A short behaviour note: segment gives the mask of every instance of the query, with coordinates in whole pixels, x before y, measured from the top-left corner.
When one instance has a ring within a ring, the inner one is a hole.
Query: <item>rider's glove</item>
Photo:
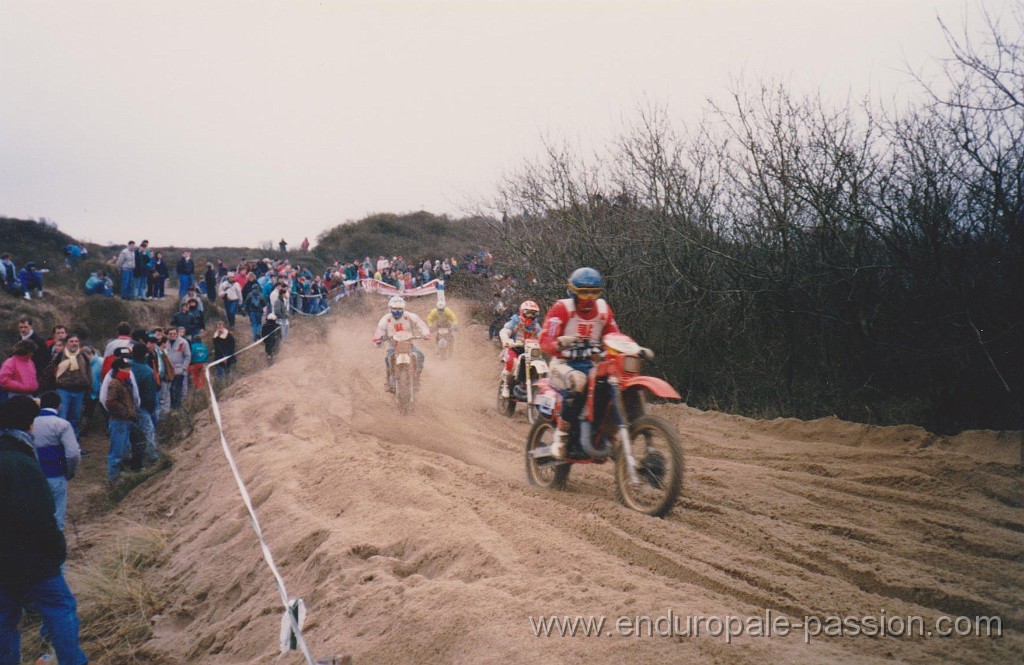
[[[379,347],[382,343],[382,342],[381,338],[374,338],[373,340],[373,344],[377,347]]]
[[[513,344],[512,340],[503,340],[502,345],[506,348],[510,348],[514,345]]]

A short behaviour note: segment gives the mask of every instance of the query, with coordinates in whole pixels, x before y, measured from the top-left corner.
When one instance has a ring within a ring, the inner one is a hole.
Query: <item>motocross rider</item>
[[[557,301],[546,314],[541,330],[540,341],[542,350],[552,356],[549,377],[553,387],[566,393],[562,403],[559,424],[551,446],[552,456],[558,459],[565,459],[568,435],[582,408],[590,370],[593,366],[593,354],[601,349],[601,341],[606,334],[619,332],[612,310],[602,297],[605,281],[595,268],[582,267],[572,273],[568,281],[570,298]]]
[[[446,303],[444,297],[439,297],[437,301],[436,308],[432,309],[428,315],[426,321],[431,330],[435,332],[441,327],[450,327],[452,332],[457,332],[458,328],[458,321],[456,315],[451,309],[446,307]]]
[[[534,301],[526,300],[520,306],[518,312],[502,328],[499,333],[503,348],[502,358],[505,363],[501,378],[501,397],[506,399],[510,398],[510,389],[514,379],[512,375],[515,362],[519,355],[521,347],[517,346],[516,342],[536,338],[540,332],[540,326],[536,319],[539,314],[539,307]]]
[[[418,331],[421,337],[427,340],[431,339],[431,333],[425,323],[417,314],[405,311],[406,304],[404,299],[399,296],[393,296],[388,301],[389,312],[379,320],[373,340],[374,346],[380,346],[385,336],[393,338],[396,332],[406,331],[414,334]],[[395,352],[393,344],[388,350],[385,358],[386,372],[386,384],[385,389],[390,392],[394,391],[391,375],[391,360]],[[414,346],[413,351],[417,360],[416,386],[418,387],[425,359],[423,353]]]

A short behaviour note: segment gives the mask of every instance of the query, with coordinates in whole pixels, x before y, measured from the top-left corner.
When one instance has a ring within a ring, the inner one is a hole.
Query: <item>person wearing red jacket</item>
[[[548,372],[553,387],[566,393],[562,403],[559,426],[551,446],[553,457],[564,460],[568,435],[583,406],[583,396],[587,386],[588,373],[593,366],[593,356],[601,347],[601,341],[606,334],[619,332],[612,310],[606,301],[601,298],[604,288],[604,279],[595,268],[583,267],[574,271],[568,281],[570,297],[555,302],[545,316],[540,335],[541,349],[553,358]]]

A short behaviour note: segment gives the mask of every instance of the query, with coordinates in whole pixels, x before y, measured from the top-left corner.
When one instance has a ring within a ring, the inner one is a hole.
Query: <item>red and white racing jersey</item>
[[[430,333],[429,329],[423,320],[416,314],[409,312],[405,312],[401,319],[395,320],[389,312],[381,318],[378,323],[374,338],[375,342],[385,336],[394,337],[396,332],[407,331],[414,335],[418,334],[423,337],[430,338]]]
[[[556,357],[561,356],[557,344],[557,338],[563,336],[570,336],[580,339],[589,339],[593,345],[597,346],[605,334],[619,332],[612,310],[604,299],[597,299],[589,317],[585,317],[578,311],[572,298],[558,300],[546,314],[540,336],[541,347],[544,352]]]

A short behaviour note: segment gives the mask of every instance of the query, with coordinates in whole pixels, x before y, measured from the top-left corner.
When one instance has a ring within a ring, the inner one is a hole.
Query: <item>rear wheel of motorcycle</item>
[[[630,425],[629,432],[632,449],[641,483],[634,487],[630,482],[625,457],[620,451],[615,460],[616,493],[620,501],[629,508],[648,515],[659,517],[665,515],[673,508],[681,491],[684,472],[684,457],[678,434],[674,428],[662,419],[652,416],[642,416]]]
[[[551,457],[535,458],[530,455],[531,451],[551,444],[554,434],[554,426],[552,422],[545,420],[540,420],[533,425],[528,436],[525,453],[526,474],[529,481],[532,485],[560,490],[564,489],[571,468],[571,464],[557,464]]]
[[[407,366],[402,366],[397,371],[395,379],[395,384],[396,396],[400,414],[406,414],[410,413],[412,406],[412,382],[409,370]]]

